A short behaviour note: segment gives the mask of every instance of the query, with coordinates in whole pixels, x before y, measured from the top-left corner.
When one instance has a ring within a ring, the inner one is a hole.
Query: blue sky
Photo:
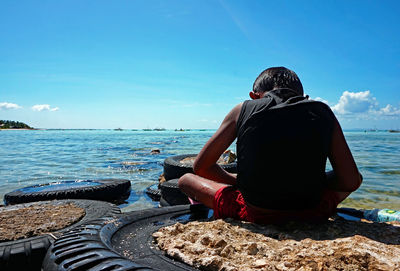
[[[400,5],[398,1],[166,1],[21,1],[0,1],[0,119],[20,120],[35,127],[46,128],[217,128],[228,111],[238,103],[246,99],[256,77],[265,68],[273,66],[285,66],[295,71],[301,78],[306,94],[329,104],[345,129],[360,128],[400,129],[400,18]]]

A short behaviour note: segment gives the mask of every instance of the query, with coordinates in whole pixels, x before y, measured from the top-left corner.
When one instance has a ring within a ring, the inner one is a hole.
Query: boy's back
[[[320,201],[325,184],[325,167],[332,135],[334,117],[332,111],[323,103],[309,100],[304,97],[293,94],[284,96],[289,92],[284,89],[269,92],[264,98],[244,102],[237,124],[237,142],[238,168],[237,185],[247,203],[263,208],[287,210],[310,208]]]

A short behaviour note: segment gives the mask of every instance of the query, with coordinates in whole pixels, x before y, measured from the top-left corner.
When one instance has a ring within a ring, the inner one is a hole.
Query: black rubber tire
[[[161,208],[154,208],[128,213],[113,221],[106,219],[91,224],[83,225],[73,232],[67,234],[55,241],[48,251],[43,264],[43,270],[49,271],[106,270],[160,270],[167,271],[186,270],[191,271],[196,269],[167,257],[163,252],[154,247],[152,233],[161,227],[181,221],[179,217],[192,216],[193,220],[197,219],[196,215],[202,215],[204,219],[206,216],[203,209],[196,206],[185,205],[177,206]]]
[[[160,184],[161,196],[170,206],[177,205],[181,205],[188,204],[190,203],[186,194],[185,194],[179,189],[178,184],[178,180],[180,179],[171,179]]]
[[[193,168],[191,164],[185,164],[180,162],[181,160],[186,158],[191,157],[197,156],[197,154],[183,154],[185,155],[181,155],[171,156],[169,157],[164,160],[164,176],[166,180],[169,180],[179,178],[185,174],[188,173],[193,173]],[[237,166],[235,161],[234,163],[232,163],[221,165],[222,168],[231,173],[237,173]]]
[[[7,204],[14,204],[31,202],[48,200],[73,199],[87,199],[104,201],[108,201],[112,202],[123,198],[127,198],[129,195],[131,187],[131,183],[129,180],[119,179],[104,179],[100,180],[93,180],[96,182],[101,183],[101,185],[97,185],[53,191],[41,192],[32,192],[30,193],[16,190],[4,195],[4,202]],[[50,183],[39,186],[52,185]]]
[[[158,188],[154,186],[156,185],[151,185],[145,189],[145,193],[153,200],[155,201],[159,201],[161,197],[161,190]]]
[[[76,227],[98,218],[105,217],[117,217],[120,213],[120,209],[111,203],[91,200],[59,200],[55,201],[48,201],[28,203],[14,206],[4,207],[2,208],[21,208],[33,205],[50,203],[57,204],[72,203],[84,209],[86,214],[81,220],[74,224],[63,229],[51,233],[51,235],[43,235],[12,241],[0,242],[0,270],[4,271],[8,270],[12,271],[21,270],[40,270],[44,258],[47,250],[53,241],[65,232],[73,230]]]
[[[162,197],[161,197],[159,203],[159,207],[165,207],[172,206]]]

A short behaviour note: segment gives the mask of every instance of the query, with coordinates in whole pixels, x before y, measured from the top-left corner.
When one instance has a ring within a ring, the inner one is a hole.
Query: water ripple
[[[213,131],[186,131],[182,132],[168,131],[157,132],[98,130],[47,130],[37,131],[1,131],[0,138],[0,198],[6,193],[25,186],[40,184],[61,180],[120,178],[131,180],[133,192],[125,204],[124,209],[133,210],[156,205],[143,192],[149,185],[157,183],[158,176],[163,172],[163,160],[170,155],[197,153],[212,135]],[[354,193],[343,204],[347,206],[369,208],[384,207],[396,209],[400,209],[400,134],[384,133],[345,132],[346,138],[360,170],[364,177],[364,181],[360,189]],[[150,154],[152,149],[159,149],[161,153],[154,155]],[[235,149],[234,143],[230,149]]]

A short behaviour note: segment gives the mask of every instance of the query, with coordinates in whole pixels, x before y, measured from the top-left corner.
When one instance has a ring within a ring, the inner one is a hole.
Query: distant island
[[[0,120],[0,129],[35,129],[22,122],[6,120]]]

